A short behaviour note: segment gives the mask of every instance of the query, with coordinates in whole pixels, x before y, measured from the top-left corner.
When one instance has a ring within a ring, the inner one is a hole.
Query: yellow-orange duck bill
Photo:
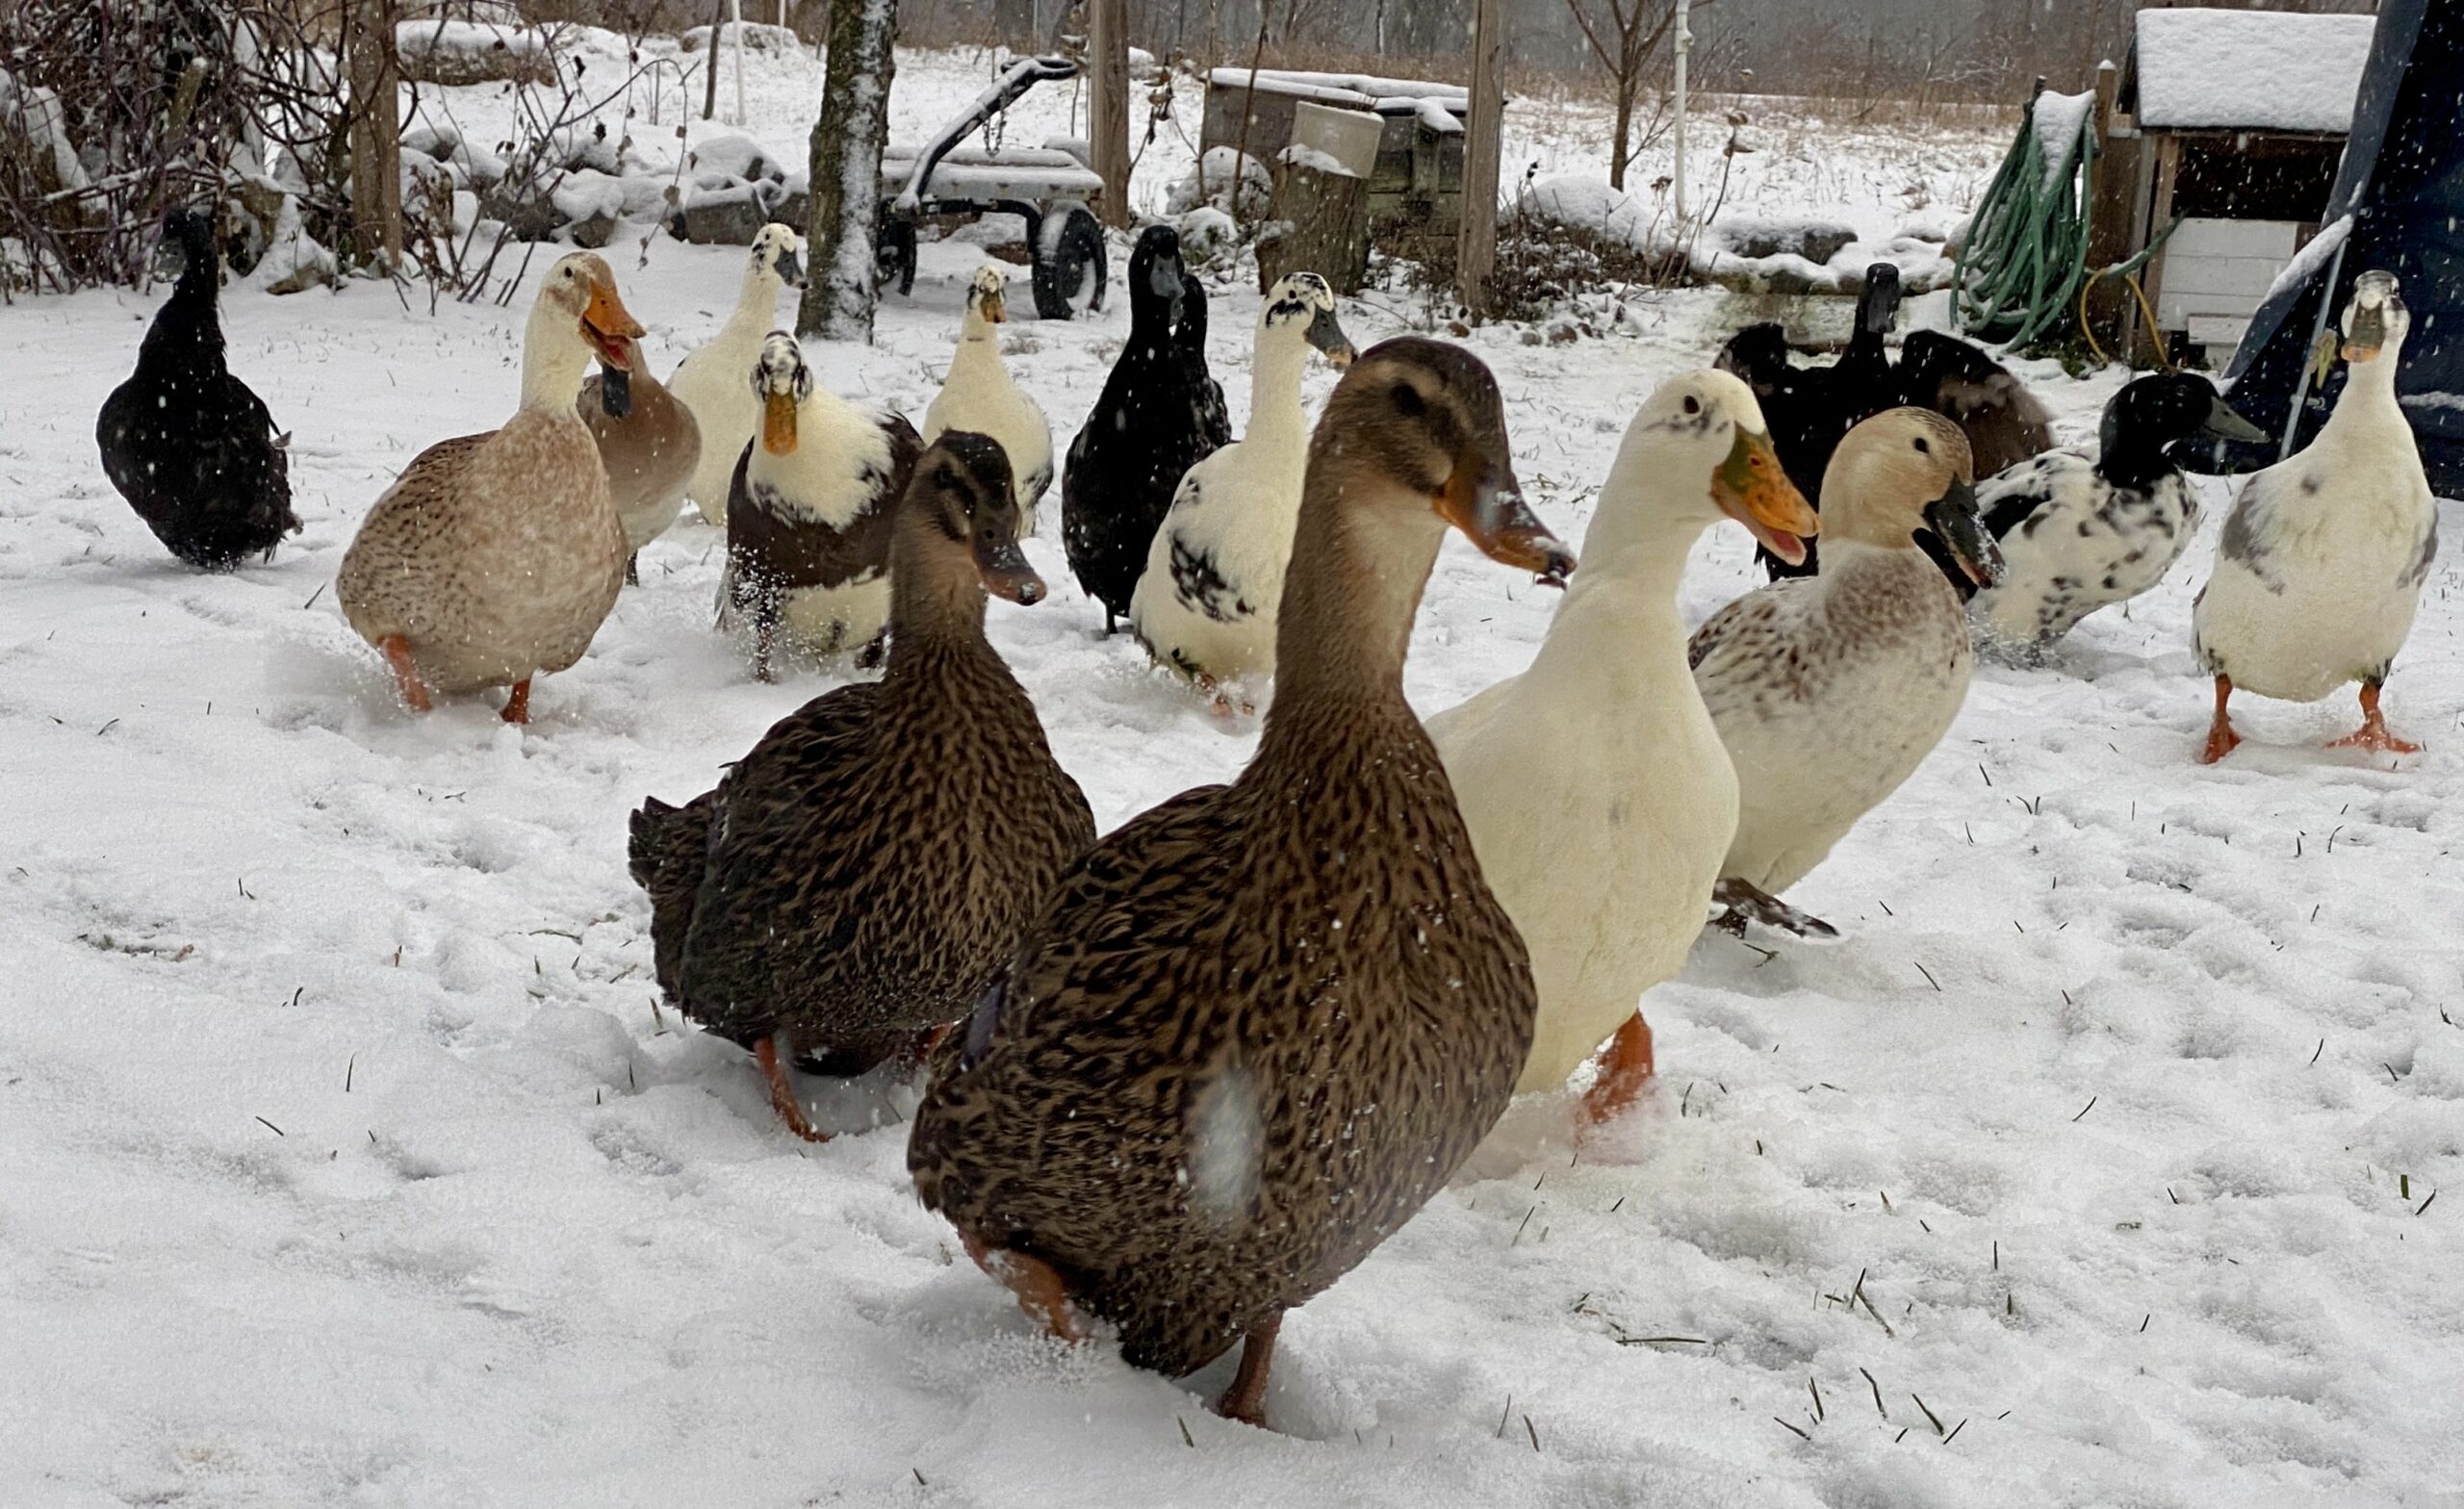
[[[997,293],[982,295],[978,302],[978,313],[988,323],[998,324],[1006,322],[1006,302],[1003,295]]]
[[[762,446],[766,452],[776,455],[786,455],[795,451],[798,442],[796,402],[792,394],[770,392],[763,396]]]
[[[611,280],[595,280],[580,321],[580,332],[604,366],[613,371],[629,371],[633,366],[629,343],[647,333],[625,307]]]
[[[1714,473],[1711,497],[1723,513],[1744,524],[1767,550],[1791,565],[1801,565],[1807,556],[1804,539],[1819,532],[1818,516],[1784,471],[1768,434],[1738,426],[1731,452]]]
[[[1533,572],[1542,584],[1562,587],[1578,565],[1575,553],[1541,524],[1525,500],[1510,471],[1502,475],[1476,451],[1459,455],[1447,484],[1434,499],[1436,511],[1495,561]]]

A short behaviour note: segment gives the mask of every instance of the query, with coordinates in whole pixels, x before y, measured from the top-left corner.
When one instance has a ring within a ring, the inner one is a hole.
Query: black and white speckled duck
[[[2176,444],[2198,435],[2250,441],[2266,438],[2225,404],[2208,379],[2193,373],[2143,376],[2122,388],[2105,406],[2095,459],[2077,449],[2047,452],[1989,478],[1976,489],[1987,528],[1999,540],[2006,566],[2002,579],[1974,598],[1969,608],[1981,646],[2018,659],[2039,656],[2089,614],[2154,588],[2186,548],[2198,524],[2198,498],[2171,454]]]
[[[976,1261],[1016,1292],[1032,1317],[1074,1341],[1088,1317],[1113,1321],[1129,1363],[1182,1376],[1246,1339],[1240,1372],[1217,1408],[1257,1422],[1279,1319],[1354,1267],[1443,1187],[1508,1103],[1531,1041],[1536,997],[1524,942],[1484,881],[1438,754],[1401,691],[1410,625],[1449,523],[1496,558],[1561,579],[1575,563],[1520,499],[1495,379],[1467,351],[1405,337],[1369,350],[1335,390],[1314,437],[1280,624],[1280,682],[1254,759],[1232,784],[1186,791],[1108,835],[1066,875],[918,1109],[908,1159],[923,1202],[949,1217]]]
[[[785,1062],[803,1056],[835,1072],[856,1073],[963,1015],[1014,947],[1054,881],[1096,836],[1088,801],[1053,757],[1033,705],[983,633],[988,592],[1026,604],[1041,600],[1045,588],[1019,551],[1010,469],[999,445],[972,432],[951,431],[923,455],[894,514],[892,643],[884,678],[836,687],[773,727],[713,790],[678,808],[651,799],[631,817],[630,872],[651,895],[655,968],[660,984],[684,1013],[756,1052],[788,1127],[813,1141],[785,1073]]]
[[[166,237],[180,248],[184,263],[171,295],[158,313],[141,347],[136,371],[107,399],[97,420],[97,441],[107,476],[166,547],[182,560],[207,570],[228,570],[254,553],[270,560],[279,539],[302,527],[292,507],[287,445],[256,393],[228,371],[218,311],[219,260],[211,220],[202,213],[182,210],[167,219]]]
[[[1223,394],[1207,371],[1203,343],[1206,293],[1184,269],[1177,231],[1160,223],[1142,231],[1131,259],[1128,282],[1131,311],[1130,333],[1095,406],[1069,448],[1061,484],[1064,543],[1070,568],[1083,588],[1103,604],[1108,636],[1125,614],[1156,532],[1188,469],[1232,440]]]

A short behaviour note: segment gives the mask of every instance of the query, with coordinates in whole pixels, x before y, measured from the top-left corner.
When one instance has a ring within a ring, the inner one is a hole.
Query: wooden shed
[[[2219,365],[2230,354],[2277,275],[2318,229],[2332,189],[2371,42],[2375,17],[2163,6],[2137,14],[2133,48],[2118,78],[2100,82],[2103,159],[2097,176],[2091,266],[2107,266],[2137,255],[2178,216],[2181,221],[2140,277],[2156,319],[2153,331],[2126,291],[2112,281],[2096,289],[2096,303],[2126,328],[2128,348],[2143,364],[2156,348]]]
[[[1375,114],[1384,121],[1369,191],[1373,234],[1390,235],[1399,227],[1452,243],[1460,213],[1469,91],[1459,85],[1370,76],[1267,69],[1237,67],[1219,67],[1210,74],[1201,148],[1243,146],[1252,160],[1271,164],[1292,141],[1295,106],[1302,102]]]

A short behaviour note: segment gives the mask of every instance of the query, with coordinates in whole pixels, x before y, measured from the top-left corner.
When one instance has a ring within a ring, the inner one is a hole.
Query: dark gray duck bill
[[[805,272],[801,256],[795,249],[791,248],[782,254],[775,263],[777,272],[789,287],[800,289],[805,286]]]
[[[2006,568],[1998,544],[1985,527],[1972,485],[1956,481],[1944,495],[1925,506],[1924,519],[1953,555],[1982,586],[1991,586],[2001,579]]]
[[[629,417],[632,408],[629,371],[602,366],[600,396],[603,410],[609,418],[621,421]]]
[[[2220,396],[2213,400],[2201,427],[2204,434],[2229,440],[2264,444],[2270,437],[2232,408]]]
[[[1352,344],[1343,330],[1333,310],[1321,308],[1316,314],[1304,334],[1308,344],[1339,364],[1348,364],[1356,354]]]

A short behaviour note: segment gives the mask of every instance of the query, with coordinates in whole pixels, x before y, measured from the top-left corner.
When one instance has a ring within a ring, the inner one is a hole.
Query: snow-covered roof
[[[2354,102],[2370,50],[2376,18],[2366,14],[2318,14],[2206,9],[2150,9],[2138,13],[2136,54],[2139,121],[2143,126],[2170,129],[2251,129],[2343,134],[2349,130]]]
[[[1260,68],[1254,74],[1258,90],[1342,108],[1372,110],[1383,115],[1417,115],[1427,128],[1444,134],[1461,130],[1459,115],[1469,112],[1469,92],[1463,86],[1364,75]],[[1215,68],[1209,78],[1216,87],[1231,89],[1251,89],[1251,69],[1226,66]]]

